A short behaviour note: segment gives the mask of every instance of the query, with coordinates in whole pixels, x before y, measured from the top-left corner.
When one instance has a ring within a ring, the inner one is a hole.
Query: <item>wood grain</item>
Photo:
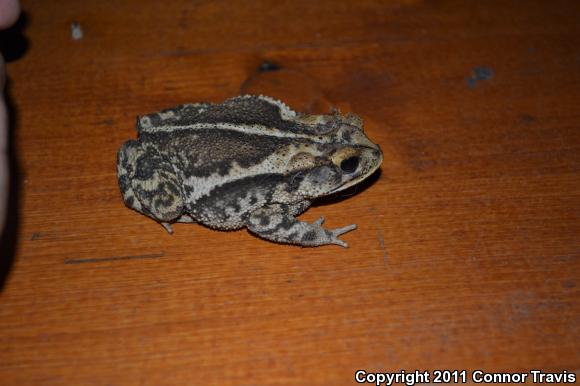
[[[525,371],[535,368],[551,371],[580,370],[580,2],[570,1],[442,1],[198,2],[112,1],[86,2],[24,0],[25,21],[17,29],[28,50],[7,65],[14,122],[14,145],[19,163],[18,217],[9,220],[18,226],[16,251],[0,297],[0,377],[2,385],[351,385],[356,370],[385,371],[444,368]],[[381,145],[386,157],[380,175],[359,189],[310,209],[302,218],[312,220],[324,213],[331,227],[357,222],[358,230],[343,237],[351,246],[308,249],[266,243],[244,232],[217,232],[191,224],[178,224],[172,237],[150,220],[124,207],[116,184],[115,153],[124,140],[135,136],[134,116],[185,102],[224,100],[242,91],[264,91],[283,98],[296,108],[314,110],[333,106],[362,115],[369,136]],[[73,21],[84,30],[80,41],[70,37]],[[260,73],[259,68],[265,61],[279,70]]]

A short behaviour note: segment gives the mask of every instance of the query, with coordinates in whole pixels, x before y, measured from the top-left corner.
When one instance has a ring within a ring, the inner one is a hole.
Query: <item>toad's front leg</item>
[[[258,209],[253,212],[249,217],[247,223],[248,229],[261,237],[272,241],[312,247],[333,244],[339,245],[346,248],[348,244],[337,237],[356,228],[356,224],[352,224],[341,228],[331,229],[325,229],[321,226],[324,221],[324,216],[313,223],[308,223],[301,221],[286,213],[277,205]]]

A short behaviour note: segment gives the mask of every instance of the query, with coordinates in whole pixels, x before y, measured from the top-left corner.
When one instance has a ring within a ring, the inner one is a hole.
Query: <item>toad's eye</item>
[[[340,164],[340,166],[341,170],[347,173],[351,173],[355,172],[358,166],[359,162],[359,157],[355,156],[353,156],[343,160]]]

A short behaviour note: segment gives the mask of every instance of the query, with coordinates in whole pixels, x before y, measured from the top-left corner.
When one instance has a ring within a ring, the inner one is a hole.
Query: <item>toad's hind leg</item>
[[[187,214],[183,214],[178,218],[173,221],[173,222],[178,223],[194,223],[196,222],[192,217]],[[161,222],[161,225],[166,229],[169,234],[173,234],[173,228],[170,222]]]
[[[126,141],[118,153],[117,168],[120,188],[126,205],[158,221],[172,234],[170,223],[180,218],[184,210],[183,196],[179,179],[170,163],[159,154],[155,149],[145,148],[137,141]]]

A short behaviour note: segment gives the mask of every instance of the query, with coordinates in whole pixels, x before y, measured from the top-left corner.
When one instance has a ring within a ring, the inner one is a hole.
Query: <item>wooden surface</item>
[[[12,213],[10,223],[18,228],[13,256],[9,244],[3,245],[3,267],[11,266],[0,295],[0,384],[8,385],[352,385],[355,370],[383,371],[447,368],[515,371],[580,369],[580,1],[492,1],[478,2],[392,1],[317,2],[141,1],[55,2],[30,0],[23,3],[24,19],[10,36],[25,43],[7,66],[10,79],[9,95],[14,115],[14,148],[19,161],[18,217]],[[301,217],[311,221],[323,213],[331,227],[357,222],[358,230],[343,237],[351,246],[309,249],[271,244],[243,232],[216,232],[196,225],[180,224],[172,237],[156,223],[124,207],[115,176],[116,151],[125,139],[135,137],[134,116],[185,102],[219,101],[249,90],[276,94],[297,108],[314,110],[333,106],[362,115],[368,133],[386,152],[381,174],[349,196],[326,201]],[[81,40],[71,38],[71,22],[78,22],[84,34]],[[279,70],[259,73],[262,64]]]

